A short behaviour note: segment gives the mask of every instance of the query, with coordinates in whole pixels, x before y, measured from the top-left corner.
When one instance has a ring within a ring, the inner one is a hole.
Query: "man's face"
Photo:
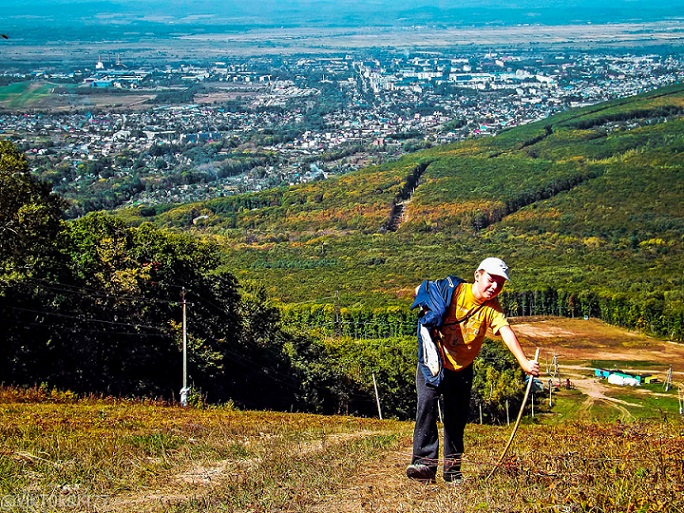
[[[481,270],[475,273],[475,281],[473,289],[473,293],[476,299],[481,300],[489,300],[495,298],[502,290],[506,280],[504,277],[500,276],[491,275],[485,271]]]

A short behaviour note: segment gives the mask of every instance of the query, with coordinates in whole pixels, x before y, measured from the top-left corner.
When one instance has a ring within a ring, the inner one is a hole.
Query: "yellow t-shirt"
[[[488,328],[496,335],[503,326],[509,325],[497,298],[485,301],[483,306],[466,321],[459,324],[454,323],[458,319],[462,319],[475,310],[480,306],[472,292],[472,283],[462,283],[454,293],[451,304],[448,308],[438,335],[442,349],[444,364],[445,369],[457,371],[471,364],[479,353]]]

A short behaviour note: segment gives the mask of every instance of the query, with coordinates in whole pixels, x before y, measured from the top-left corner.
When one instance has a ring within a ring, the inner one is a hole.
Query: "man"
[[[419,350],[419,366],[416,376],[416,384],[418,400],[413,442],[413,458],[406,471],[408,477],[419,481],[434,482],[438,464],[439,446],[437,423],[439,396],[443,395],[444,449],[443,479],[448,482],[458,482],[462,481],[461,458],[464,450],[463,435],[468,416],[473,374],[472,364],[480,350],[488,328],[496,335],[500,336],[526,373],[535,376],[539,374],[539,363],[526,357],[515,334],[508,323],[497,298],[509,276],[509,269],[503,260],[496,258],[487,258],[482,261],[474,275],[474,283],[467,283],[451,277],[437,282],[424,282],[416,290],[416,300],[413,306],[422,306],[422,320],[427,319],[431,308],[436,309],[439,315],[437,328],[431,330],[432,338],[439,350],[429,356],[430,336]],[[438,304],[441,297],[445,302],[441,311]],[[428,360],[438,358],[438,366]]]

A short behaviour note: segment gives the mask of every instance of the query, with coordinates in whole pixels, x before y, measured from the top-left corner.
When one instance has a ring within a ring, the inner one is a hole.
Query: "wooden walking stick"
[[[515,435],[521,421],[526,403],[533,383],[534,377],[530,375],[523,400],[520,409],[517,419],[506,446],[497,462],[485,479],[488,480],[498,468],[504,459]],[[538,347],[535,354],[534,362],[538,362],[540,350]]]

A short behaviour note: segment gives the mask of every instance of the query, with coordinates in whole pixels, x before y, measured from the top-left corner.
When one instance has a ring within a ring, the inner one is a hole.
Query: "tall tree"
[[[0,284],[4,284],[36,274],[40,268],[44,269],[56,254],[56,244],[66,204],[59,196],[53,194],[49,185],[36,179],[30,174],[25,156],[11,143],[0,140]]]
[[[36,179],[30,174],[26,158],[10,143],[0,140],[0,319],[4,326],[0,333],[0,359],[4,366],[3,381],[10,382],[17,380],[27,382],[33,380],[45,354],[41,349],[45,347],[44,342],[49,340],[50,334],[44,323],[43,309],[35,306],[47,303],[46,292],[40,279],[47,276],[53,276],[60,265],[59,239],[63,214],[66,204],[60,197],[52,193],[50,186]]]

